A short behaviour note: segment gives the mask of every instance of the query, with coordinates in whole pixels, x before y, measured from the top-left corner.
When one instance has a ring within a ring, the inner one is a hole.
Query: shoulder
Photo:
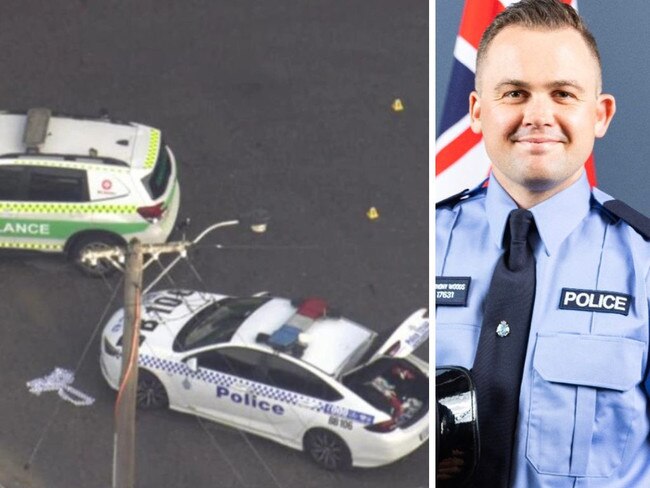
[[[486,182],[485,181],[473,189],[466,189],[458,193],[436,203],[435,206],[436,210],[451,209],[462,203],[474,200],[486,194],[487,190]]]
[[[465,190],[441,201],[436,204],[436,218],[435,222],[436,234],[438,237],[447,235],[455,228],[468,226],[472,229],[487,223],[485,212],[485,199],[487,188],[481,185],[471,190]]]
[[[630,227],[646,241],[650,241],[650,218],[644,215],[620,200],[616,199],[596,188],[592,189],[592,206],[601,212],[605,218],[609,219],[613,223],[622,222]]]

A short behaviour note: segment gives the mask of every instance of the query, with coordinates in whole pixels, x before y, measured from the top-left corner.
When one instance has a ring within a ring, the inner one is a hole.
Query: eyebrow
[[[585,90],[577,81],[573,80],[556,80],[552,82],[545,85],[548,88],[558,88],[571,87],[583,93]],[[498,83],[495,88],[495,91],[498,91],[503,88],[509,86],[517,88],[530,89],[531,85],[525,81],[514,79],[506,79]]]

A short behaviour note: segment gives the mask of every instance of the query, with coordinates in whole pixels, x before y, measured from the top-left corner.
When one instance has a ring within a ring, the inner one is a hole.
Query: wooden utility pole
[[[122,365],[120,383],[115,409],[114,453],[113,478],[113,488],[133,488],[135,481],[135,418],[138,372],[138,356],[140,329],[141,300],[143,265],[143,255],[141,243],[137,239],[133,239],[127,248],[124,281],[124,318],[122,342]]]
[[[122,355],[121,374],[115,410],[114,450],[113,465],[113,481],[112,488],[134,488],[135,482],[135,415],[137,402],[138,364],[140,336],[142,281],[143,271],[147,266],[143,264],[143,254],[155,256],[166,253],[178,253],[185,256],[187,247],[192,243],[183,241],[164,244],[142,244],[135,238],[129,243],[125,253],[124,248],[118,247],[88,251],[83,258],[93,263],[101,259],[107,259],[124,272],[124,317],[122,343]],[[125,260],[124,269],[118,264]],[[150,260],[147,265],[154,261]]]
[[[191,242],[185,241],[157,244],[141,244],[136,238],[130,242],[126,251],[119,246],[100,250],[87,250],[82,258],[92,264],[101,259],[105,259],[124,272],[124,318],[122,342],[122,359],[120,384],[115,408],[114,455],[113,462],[113,488],[134,488],[135,482],[135,415],[137,400],[138,366],[140,335],[142,284],[143,271],[162,254],[177,253],[178,255],[144,291],[145,293],[161,280],[182,257],[186,257],[188,248],[196,244],[209,233],[219,228],[246,223],[254,233],[265,233],[269,217],[267,212],[259,210],[246,215],[240,220],[235,220],[219,222],[208,227]],[[143,265],[143,258],[145,254],[154,257]],[[125,261],[124,268],[119,264]]]

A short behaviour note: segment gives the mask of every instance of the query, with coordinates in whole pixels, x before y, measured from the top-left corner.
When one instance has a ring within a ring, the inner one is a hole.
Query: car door
[[[273,408],[266,402],[259,402],[253,390],[261,376],[260,364],[262,353],[253,349],[234,346],[228,346],[208,350],[186,357],[185,362],[190,365],[195,357],[197,362],[197,369],[182,380],[179,396],[181,405],[200,414],[240,428],[249,428],[255,417],[262,417],[264,410]]]
[[[304,431],[318,423],[327,422],[326,406],[343,398],[337,389],[330,385],[315,373],[309,370],[304,364],[276,354],[265,354],[262,383],[258,397],[278,406],[275,410],[267,411],[259,424],[252,423],[251,427],[256,430],[267,435],[283,437],[289,442],[299,442]],[[280,408],[283,414],[277,413]]]
[[[26,173],[24,167],[16,165],[0,165],[0,247],[7,248],[20,247],[22,241],[18,225],[21,216],[20,209],[20,203],[24,200],[26,191],[25,187],[26,181]]]
[[[91,227],[91,214],[87,214],[88,191],[86,170],[76,168],[52,167],[30,165],[26,167],[27,174],[26,195],[25,200],[21,205],[29,219],[27,242],[40,246],[45,250],[62,250],[66,240],[75,233]]]

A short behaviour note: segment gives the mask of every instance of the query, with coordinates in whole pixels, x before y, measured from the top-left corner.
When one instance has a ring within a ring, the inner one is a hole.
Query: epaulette
[[[650,240],[650,219],[636,210],[619,200],[609,200],[603,203],[598,202],[594,197],[594,201],[598,207],[602,208],[605,212],[613,221],[622,220],[629,225],[647,241]]]
[[[446,207],[452,208],[461,201],[468,199],[485,192],[487,190],[486,179],[479,185],[472,190],[466,189],[458,193],[440,201],[435,204],[435,209]]]

